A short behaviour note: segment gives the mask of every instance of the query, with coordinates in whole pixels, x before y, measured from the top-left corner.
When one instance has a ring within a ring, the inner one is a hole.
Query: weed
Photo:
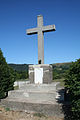
[[[33,116],[42,117],[47,117],[42,113],[34,113]]]
[[[5,108],[6,111],[10,111],[10,108]]]

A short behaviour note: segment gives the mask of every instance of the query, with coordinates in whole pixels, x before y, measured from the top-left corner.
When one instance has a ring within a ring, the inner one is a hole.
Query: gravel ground
[[[39,112],[38,114],[36,113],[33,114],[25,112],[17,111],[10,111],[9,108],[4,109],[3,107],[0,107],[0,120],[64,120],[64,118],[60,118],[52,116],[48,116],[50,117],[40,114]]]

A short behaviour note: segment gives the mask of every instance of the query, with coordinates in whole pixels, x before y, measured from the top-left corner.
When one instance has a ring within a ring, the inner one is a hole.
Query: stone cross
[[[44,39],[43,41],[44,32],[56,31],[55,30],[55,25],[53,25],[43,26],[43,16],[42,15],[38,15],[37,18],[37,28],[28,29],[27,32],[28,35],[37,34],[38,34],[38,64],[44,64]]]

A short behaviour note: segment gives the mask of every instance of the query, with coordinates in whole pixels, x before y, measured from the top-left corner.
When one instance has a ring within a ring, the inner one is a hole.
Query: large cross
[[[55,25],[53,25],[43,26],[43,16],[42,15],[38,15],[37,18],[37,28],[28,29],[27,32],[28,35],[37,34],[38,34],[38,64],[44,64],[44,39],[43,41],[44,32],[56,31],[55,30]]]

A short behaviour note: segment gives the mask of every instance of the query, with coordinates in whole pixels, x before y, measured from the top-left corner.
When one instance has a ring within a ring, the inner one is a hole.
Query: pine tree
[[[14,89],[13,85],[15,80],[14,77],[14,73],[13,69],[9,67],[7,63],[5,58],[4,57],[2,52],[0,48],[0,98],[3,98],[7,96],[8,95],[8,91]]]

